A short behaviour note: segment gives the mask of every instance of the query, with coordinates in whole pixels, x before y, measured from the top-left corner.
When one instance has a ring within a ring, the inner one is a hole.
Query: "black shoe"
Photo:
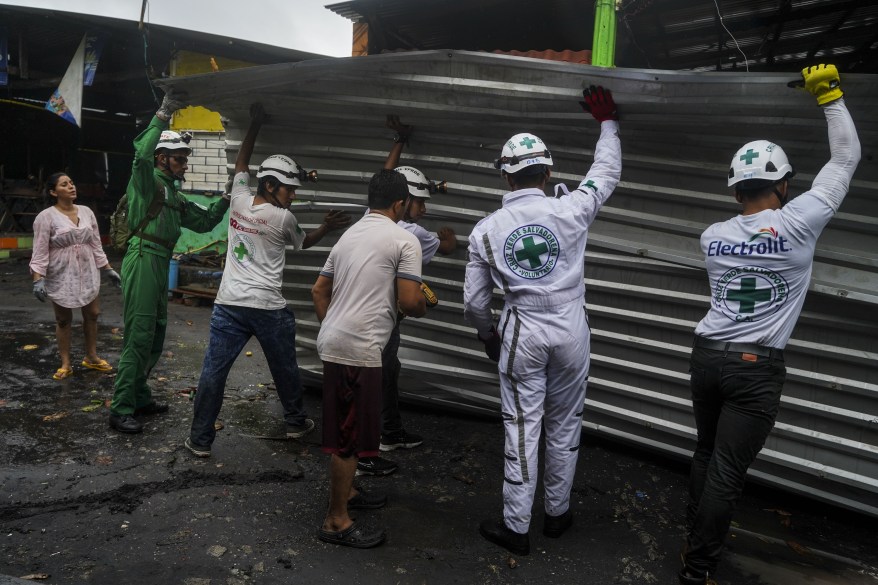
[[[480,524],[479,531],[482,536],[489,541],[502,547],[515,554],[523,556],[529,555],[529,537],[527,533],[521,534],[515,532],[506,527],[505,523],[501,521],[485,520]]]
[[[306,418],[302,424],[298,425],[286,425],[286,436],[289,438],[298,439],[303,437],[314,430],[315,424],[313,420]]]
[[[109,414],[109,426],[113,429],[119,432],[132,434],[141,433],[144,426],[131,415],[121,415]]]
[[[380,441],[379,449],[384,452],[391,451],[399,448],[410,449],[420,446],[423,442],[423,438],[421,436],[409,433],[404,430],[402,430],[386,435],[382,434]]]
[[[184,447],[197,457],[202,458],[206,458],[211,456],[211,450],[210,446],[206,447],[201,447],[194,444],[191,440],[192,439],[187,437],[184,442]]]
[[[568,509],[567,511],[557,516],[545,515],[543,527],[543,534],[550,538],[558,538],[568,529],[573,525],[573,515],[572,510]]]
[[[718,582],[706,575],[699,575],[687,568],[683,568],[678,574],[679,583],[682,585],[718,585]]]
[[[386,505],[387,499],[386,495],[379,495],[368,493],[361,488],[357,488],[358,492],[357,495],[349,499],[347,503],[348,510],[367,509],[378,509],[383,507]]]
[[[384,476],[392,474],[398,470],[398,465],[391,461],[378,457],[371,457],[367,458],[360,458],[357,464],[357,468],[356,475],[363,475]]]
[[[136,408],[134,412],[134,416],[143,416],[166,413],[169,409],[169,405],[166,403],[159,403],[154,401],[142,407]]]

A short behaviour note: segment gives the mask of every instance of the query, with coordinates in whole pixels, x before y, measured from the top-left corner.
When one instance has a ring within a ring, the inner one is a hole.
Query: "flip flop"
[[[337,532],[318,529],[317,534],[317,538],[321,541],[342,546],[357,548],[370,548],[375,547],[383,543],[387,537],[383,530],[376,530],[372,532],[365,532],[354,522],[347,529]]]
[[[114,368],[105,360],[101,359],[97,362],[93,363],[83,359],[81,365],[87,368],[99,371],[110,371]]]
[[[53,376],[53,379],[58,381],[63,380],[71,376],[72,376],[73,372],[72,368],[58,368]]]

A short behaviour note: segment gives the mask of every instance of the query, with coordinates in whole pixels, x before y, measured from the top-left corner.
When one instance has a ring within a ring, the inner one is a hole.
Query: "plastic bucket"
[[[168,286],[168,293],[170,297],[171,293],[170,290],[177,288],[178,283],[179,269],[179,262],[175,259],[171,259],[169,263]]]

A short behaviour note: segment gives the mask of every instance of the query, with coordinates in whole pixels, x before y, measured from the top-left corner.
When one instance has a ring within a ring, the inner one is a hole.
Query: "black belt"
[[[784,360],[784,354],[782,349],[774,348],[757,344],[749,343],[729,342],[711,339],[697,335],[694,339],[693,347],[726,352],[724,353],[745,353],[775,359]]]

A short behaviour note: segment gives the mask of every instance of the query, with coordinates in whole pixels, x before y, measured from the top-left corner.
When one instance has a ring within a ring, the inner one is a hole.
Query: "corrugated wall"
[[[253,168],[269,153],[287,153],[320,172],[320,183],[300,190],[299,220],[313,228],[329,208],[343,208],[358,216],[363,212],[368,178],[383,165],[393,134],[382,126],[388,113],[417,128],[401,160],[450,185],[448,194],[433,197],[424,224],[434,229],[447,224],[456,230],[461,247],[453,256],[435,258],[424,274],[442,302],[423,319],[406,319],[401,330],[404,397],[471,411],[498,412],[497,366],[488,361],[461,313],[467,236],[475,222],[499,206],[505,187],[491,164],[505,139],[521,130],[536,133],[551,147],[556,161],[552,178],[575,186],[590,164],[599,126],[577,104],[583,85],[602,84],[613,89],[622,116],[623,174],[621,183],[590,232],[586,260],[587,301],[593,330],[593,354],[584,425],[594,432],[680,456],[690,454],[695,436],[688,391],[688,360],[693,328],[706,311],[709,290],[697,239],[706,225],[733,216],[738,210],[725,185],[729,159],[740,144],[762,137],[782,144],[799,173],[791,183],[796,194],[805,190],[829,156],[825,122],[812,97],[785,87],[794,74],[679,73],[641,70],[603,70],[589,66],[479,53],[440,51],[303,62],[183,78],[167,82],[186,89],[195,101],[228,117],[229,161],[233,162],[251,102],[262,101],[270,117],[259,138]],[[878,516],[878,310],[878,174],[874,160],[878,139],[878,75],[850,75],[841,82],[863,146],[863,157],[847,200],[820,239],[809,298],[787,350],[788,377],[777,425],[750,474],[756,479]],[[321,366],[313,350],[318,329],[308,292],[333,242],[334,237],[309,250],[289,254],[285,292],[298,317],[299,365],[318,376]]]

